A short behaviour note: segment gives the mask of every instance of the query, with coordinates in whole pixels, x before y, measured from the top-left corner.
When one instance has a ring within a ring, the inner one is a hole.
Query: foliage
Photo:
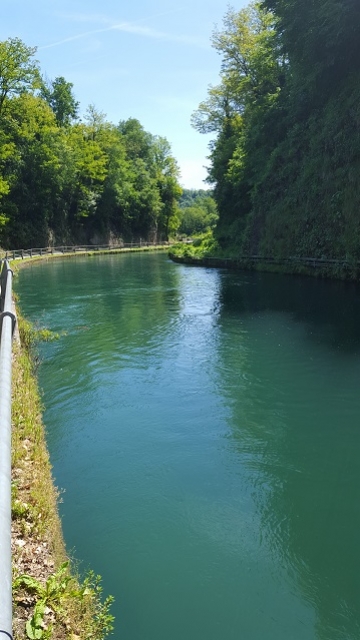
[[[218,244],[212,232],[208,231],[209,232],[199,235],[193,242],[182,242],[172,246],[171,251],[172,254],[178,257],[191,258],[201,258],[208,256],[217,255],[219,250]]]
[[[46,623],[46,618],[50,614],[60,621],[64,621],[65,613],[64,605],[67,599],[77,600],[80,608],[82,602],[87,599],[91,599],[92,615],[92,626],[87,635],[87,639],[101,640],[112,632],[114,617],[110,614],[109,609],[113,601],[112,595],[108,597],[101,603],[102,586],[100,577],[91,572],[85,577],[83,584],[79,586],[69,572],[69,561],[62,563],[57,571],[49,576],[44,584],[39,580],[27,574],[20,575],[13,581],[13,589],[15,593],[22,590],[37,597],[32,614],[26,624],[26,634],[29,640],[37,640],[51,638],[51,628]]]
[[[62,126],[69,125],[77,116],[79,104],[75,99],[72,92],[73,84],[66,81],[64,77],[56,77],[54,81],[44,80],[41,89],[41,96],[48,104],[54,112],[58,125]]]
[[[49,637],[48,632],[44,630],[44,621],[45,611],[48,606],[57,614],[61,615],[62,611],[61,603],[64,597],[66,597],[68,586],[72,579],[68,572],[69,563],[66,560],[55,573],[50,575],[44,584],[30,575],[24,574],[15,579],[13,585],[15,592],[21,589],[25,589],[29,593],[34,594],[37,598],[33,613],[31,617],[26,624],[26,629],[27,637],[31,640],[47,637]]]
[[[184,188],[179,199],[178,204],[179,208],[184,208],[193,205],[195,200],[199,197],[205,196],[210,196],[214,195],[210,189],[204,190],[206,189],[186,189]]]
[[[184,200],[186,202],[190,202],[190,205],[180,207],[179,215],[180,223],[178,231],[180,235],[191,236],[208,231],[215,228],[218,219],[216,203],[213,198],[204,191],[203,190],[203,195],[199,195],[193,199]]]
[[[213,132],[216,136],[210,146],[210,163],[209,180],[214,186],[213,193],[218,206],[219,220],[215,233],[221,247],[229,253],[241,255],[258,254],[271,257],[307,256],[357,260],[360,256],[360,225],[359,218],[360,192],[356,178],[359,166],[360,74],[357,62],[360,38],[360,5],[352,0],[319,2],[288,0],[264,0],[239,11],[227,10],[222,29],[215,30],[212,44],[222,57],[219,85],[210,88],[207,100],[201,103],[193,118],[193,125],[200,131]]]
[[[90,105],[82,122],[77,119],[78,105],[73,93],[73,86],[62,75],[52,81],[41,79],[39,66],[34,57],[36,49],[26,46],[19,38],[0,42],[0,243],[2,247],[20,248],[58,244],[102,242],[106,243],[111,236],[121,238],[125,241],[142,238],[146,240],[167,240],[169,235],[175,232],[178,225],[177,204],[181,191],[179,184],[179,171],[167,140],[146,132],[138,120],[131,118],[117,125],[107,122],[105,115]]]
[[[14,96],[19,95],[25,91],[31,91],[40,86],[40,79],[38,63],[33,58],[37,48],[27,46],[18,38],[9,38],[8,40],[0,42],[0,114],[2,113],[7,101]]]

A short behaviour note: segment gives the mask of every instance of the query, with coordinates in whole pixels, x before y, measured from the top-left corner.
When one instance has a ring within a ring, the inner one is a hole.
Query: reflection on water
[[[18,287],[24,313],[63,334],[58,343],[43,345],[40,379],[44,392],[49,445],[57,483],[66,490],[62,511],[67,544],[87,564],[103,575],[105,591],[116,596],[117,637],[132,640],[204,639],[251,640],[354,640],[360,637],[360,555],[356,538],[360,527],[360,467],[358,463],[360,402],[360,300],[358,286],[267,274],[235,273],[175,265],[162,255],[126,255],[36,265],[21,272]]]
[[[358,456],[360,443],[358,382],[360,378],[359,292],[357,287],[298,278],[280,278],[264,274],[256,276],[251,275],[242,281],[236,276],[227,276],[222,291],[224,345],[220,379],[232,409],[232,438],[241,457],[248,456],[249,479],[256,491],[255,501],[261,516],[261,529],[269,547],[298,585],[304,598],[315,607],[317,617],[315,629],[317,638],[358,638],[360,629],[359,606],[360,582],[357,540],[360,523],[359,495],[360,483]],[[234,370],[239,359],[227,339],[227,325],[233,314],[241,319],[249,358],[243,361],[241,385],[234,383]]]

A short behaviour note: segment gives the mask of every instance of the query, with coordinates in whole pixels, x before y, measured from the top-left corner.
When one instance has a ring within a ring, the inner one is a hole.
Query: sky
[[[201,101],[206,99],[208,86],[218,84],[221,59],[211,45],[211,35],[216,25],[220,27],[228,5],[227,0],[179,0],[178,4],[165,0],[140,0],[124,2],[111,0],[1,0],[0,40],[18,36],[27,46],[37,46],[36,58],[40,64],[42,74],[52,80],[61,75],[74,84],[73,91],[80,104],[80,115],[84,114],[89,103],[105,114],[108,121],[115,124],[128,118],[137,118],[148,132],[167,138],[180,167],[182,187],[195,189],[210,188],[203,181],[207,175],[209,135],[200,134],[191,127],[190,117]],[[239,0],[233,5],[236,10],[247,4],[246,0]]]

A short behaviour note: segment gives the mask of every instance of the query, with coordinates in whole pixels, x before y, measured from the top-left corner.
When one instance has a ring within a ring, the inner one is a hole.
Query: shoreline
[[[102,640],[113,631],[113,617],[109,610],[113,597],[103,598],[100,578],[90,571],[82,583],[77,575],[76,565],[67,554],[58,507],[60,495],[54,483],[46,440],[46,428],[42,419],[42,401],[36,373],[36,342],[43,338],[21,314],[21,303],[15,296],[15,312],[17,319],[12,348],[12,533],[11,538],[13,573],[13,640],[26,640],[33,633],[35,637],[60,640],[90,637],[94,640]],[[169,251],[169,244],[134,247],[27,256],[8,260],[15,272],[41,261],[136,252]],[[54,584],[54,595],[47,600],[41,595],[47,584]]]
[[[36,373],[36,342],[42,337],[28,321],[23,318],[17,300],[16,309],[17,324],[12,347],[12,506],[12,526],[11,539],[13,578],[13,640],[25,640],[29,638],[39,638],[57,640],[88,638],[103,640],[113,629],[113,617],[109,610],[113,597],[102,598],[101,578],[90,571],[81,581],[77,574],[75,561],[67,554],[58,507],[60,493],[54,483],[46,440],[46,429],[42,417],[43,408]]]
[[[249,258],[224,258],[213,256],[207,256],[201,257],[186,255],[177,255],[171,251],[168,252],[169,257],[173,262],[193,266],[200,266],[210,268],[224,268],[239,271],[253,271],[305,276],[336,280],[356,282],[360,280],[360,264],[356,263],[352,264],[344,261],[309,258],[293,258],[278,260],[270,258],[255,257]]]

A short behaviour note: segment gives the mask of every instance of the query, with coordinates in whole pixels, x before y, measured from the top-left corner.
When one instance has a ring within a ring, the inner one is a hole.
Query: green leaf
[[[17,578],[14,582],[14,590],[20,587],[24,587],[31,591],[36,593],[40,595],[43,593],[43,588],[39,581],[31,576],[24,574]]]
[[[35,604],[33,615],[30,620],[26,624],[26,629],[27,637],[31,640],[37,640],[42,638],[44,634],[44,630],[42,626],[44,618],[45,604],[42,600]]]

